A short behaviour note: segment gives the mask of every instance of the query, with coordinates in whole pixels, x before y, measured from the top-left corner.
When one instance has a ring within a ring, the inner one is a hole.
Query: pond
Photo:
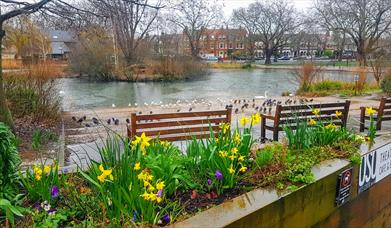
[[[268,96],[280,96],[282,92],[288,91],[293,93],[297,88],[298,84],[290,71],[277,69],[258,69],[254,70],[211,70],[210,74],[195,80],[168,82],[140,82],[136,83],[126,82],[93,82],[78,78],[69,78],[59,79],[60,89],[64,92],[63,107],[65,111],[89,109],[94,108],[107,108],[115,104],[116,107],[126,107],[130,102],[133,106],[134,103],[143,104],[152,102],[157,103],[161,102],[165,104],[169,103],[173,103],[179,100],[203,100],[230,99],[240,97],[251,97],[264,95],[266,90]],[[348,72],[325,72],[320,76],[324,78],[353,81],[353,74]]]

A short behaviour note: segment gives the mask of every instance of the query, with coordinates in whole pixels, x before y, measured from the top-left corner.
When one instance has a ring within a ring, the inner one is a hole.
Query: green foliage
[[[307,149],[316,146],[326,146],[330,145],[335,142],[346,140],[353,135],[343,127],[338,127],[332,122],[332,118],[330,118],[330,122],[328,124],[324,124],[323,120],[319,118],[315,117],[309,120],[315,123],[311,125],[305,121],[296,120],[296,124],[295,129],[290,126],[284,126],[284,130],[287,138],[290,149],[294,149],[298,150],[303,149]]]
[[[55,141],[58,139],[57,135],[52,132],[43,130],[41,129],[37,129],[33,132],[32,139],[32,148],[35,150],[40,150],[42,146],[43,145],[47,144],[50,141]]]
[[[259,168],[267,165],[268,164],[269,164],[272,159],[275,152],[281,149],[277,144],[273,144],[271,145],[266,145],[264,149],[257,152],[256,155],[256,159],[255,161]]]
[[[248,63],[243,65],[240,67],[243,69],[252,69],[253,67],[251,63]]]
[[[328,49],[326,50],[325,50],[323,55],[328,57],[332,57],[334,54],[333,50]]]
[[[19,186],[18,172],[21,161],[16,145],[16,137],[11,131],[5,124],[0,122],[0,199],[3,198],[11,200],[18,194],[19,190],[18,184]]]
[[[153,141],[149,138],[144,136],[138,138],[129,145],[126,140],[116,137],[109,137],[106,142],[103,148],[98,150],[102,160],[101,164],[94,162],[90,165],[87,172],[80,171],[81,175],[89,182],[98,195],[107,216],[113,224],[123,224],[127,219],[139,223],[144,223],[155,224],[167,214],[173,219],[178,209],[176,202],[167,201],[167,198],[172,196],[178,189],[186,189],[192,184],[188,175],[183,167],[183,158],[178,148],[167,142]]]
[[[186,155],[187,159],[186,168],[197,183],[200,191],[216,190],[219,195],[226,189],[234,188],[242,176],[242,174],[246,172],[249,161],[250,149],[253,142],[251,134],[251,128],[245,128],[242,132],[237,129],[233,133],[229,130],[230,126],[229,124],[225,124],[221,127],[227,130],[220,131],[216,139],[211,131],[211,137],[205,140],[193,140],[188,147]]]
[[[312,90],[315,91],[332,91],[341,90],[343,87],[343,83],[339,81],[331,80],[323,80],[313,84]]]
[[[52,195],[52,188],[56,187],[60,190],[67,182],[67,176],[60,174],[59,169],[56,163],[54,165],[50,166],[42,164],[38,166],[34,165],[34,167],[27,169],[25,173],[20,172],[20,178],[24,188],[26,189],[29,200],[36,202],[41,202],[46,201],[52,204],[58,201],[59,197],[61,197],[61,192],[57,198]]]
[[[389,71],[384,77],[380,84],[380,86],[384,93],[391,94],[391,71]]]
[[[6,217],[7,220],[10,221],[11,225],[14,226],[15,215],[18,216],[22,217],[23,216],[22,211],[24,211],[23,208],[16,206],[12,205],[10,201],[5,199],[1,199],[0,197],[0,212],[5,213]],[[0,220],[1,222],[1,218],[0,216]]]

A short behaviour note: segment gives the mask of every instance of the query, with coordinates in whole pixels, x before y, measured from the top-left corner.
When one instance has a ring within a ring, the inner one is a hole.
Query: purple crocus
[[[216,179],[218,180],[222,180],[223,179],[223,175],[220,170],[216,170],[215,175]]]
[[[135,221],[136,221],[137,217],[137,211],[134,211],[133,213],[132,220]]]
[[[51,189],[51,194],[52,198],[56,198],[59,197],[59,192],[60,194],[59,189],[57,186],[53,186]]]
[[[163,223],[166,224],[170,223],[170,219],[171,220],[169,215],[168,214],[164,216],[163,219]]]
[[[157,197],[162,197],[163,191],[162,189],[157,192]]]
[[[212,183],[211,179],[208,179],[207,181],[208,185],[211,185]]]

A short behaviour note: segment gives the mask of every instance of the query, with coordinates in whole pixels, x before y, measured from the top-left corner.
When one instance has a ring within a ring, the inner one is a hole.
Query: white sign
[[[375,150],[368,153],[362,157],[359,173],[359,184],[358,189],[360,193],[368,189],[373,185],[386,177],[391,174],[391,143],[389,143]]]
[[[376,165],[376,179],[375,183],[377,183],[378,182],[386,177],[391,174],[391,144],[387,144],[387,146],[382,147],[376,150],[377,154]]]

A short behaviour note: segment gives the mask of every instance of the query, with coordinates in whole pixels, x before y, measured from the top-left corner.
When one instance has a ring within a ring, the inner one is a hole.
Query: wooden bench
[[[211,137],[211,131],[217,134],[220,130],[219,124],[224,123],[231,123],[231,117],[232,109],[229,108],[225,110],[195,112],[173,113],[159,114],[143,115],[137,115],[136,113],[132,113],[130,127],[128,124],[128,137],[131,139],[144,133],[149,137],[167,141],[178,141],[189,140],[195,138],[199,139]]]
[[[391,98],[387,97],[383,97],[380,102],[379,108],[372,108],[377,111],[377,115],[372,116],[376,122],[376,128],[377,130],[381,130],[381,126],[383,121],[391,121]],[[370,119],[370,118],[366,113],[366,107],[360,107],[361,112],[360,119],[360,132],[362,132],[366,129],[368,129],[365,125],[365,121]]]
[[[292,105],[284,106],[280,104],[276,106],[275,116],[261,114],[261,138],[262,140],[266,139],[266,130],[273,131],[273,141],[278,141],[280,131],[283,131],[285,125],[286,126],[295,129],[298,121],[307,121],[312,118],[318,121],[322,121],[324,123],[328,123],[331,119],[333,124],[346,127],[346,126],[350,104],[348,100],[344,102],[317,104],[306,104]],[[313,109],[320,109],[320,112],[318,116],[313,115]],[[336,111],[343,113],[338,119],[336,116]]]

